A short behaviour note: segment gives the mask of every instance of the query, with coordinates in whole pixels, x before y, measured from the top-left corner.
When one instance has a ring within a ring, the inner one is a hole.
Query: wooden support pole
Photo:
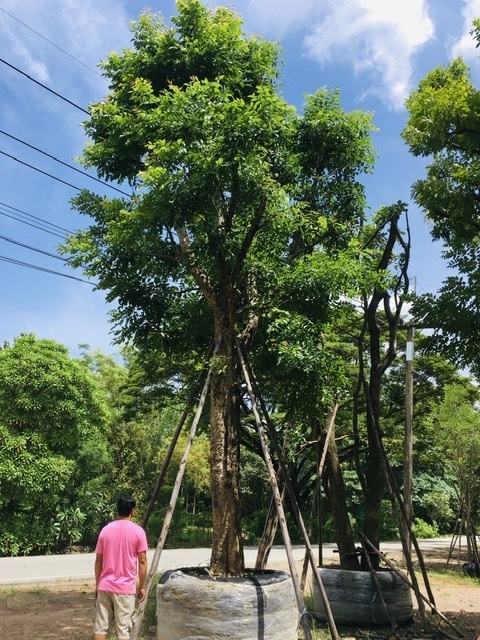
[[[136,620],[129,640],[137,640],[142,624],[149,593],[151,589],[164,546],[180,490],[188,459],[195,435],[196,431],[204,406],[210,382],[211,374],[211,368],[210,366],[203,388],[194,418],[191,426],[188,441],[177,474],[175,483],[160,536],[154,554],[147,578],[146,585],[146,597],[140,602],[137,611]]]
[[[398,571],[391,561],[382,553],[362,534],[362,538],[365,542],[385,563],[392,570],[413,590],[415,591],[416,597],[426,603],[432,610],[436,614],[445,622],[457,633],[459,638],[463,638],[464,637],[462,633],[436,608],[435,604],[426,597],[419,591],[418,586],[409,581],[402,572]]]
[[[322,476],[329,443],[334,428],[336,416],[338,410],[339,404],[336,402],[330,411],[328,418],[328,425],[321,457],[317,468],[316,477],[315,492],[310,515],[310,521],[313,521],[316,500],[320,498],[320,489]],[[306,551],[305,555],[302,570],[301,584],[303,589],[306,581],[309,560],[308,553]],[[323,563],[323,557],[319,557],[319,561],[320,567]]]
[[[370,573],[374,584],[375,590],[377,594],[381,600],[386,614],[389,620],[392,630],[397,626],[396,621],[392,617],[389,609],[383,596],[379,580],[377,574],[372,565],[369,551],[367,547],[365,539],[361,539],[362,549],[369,567]]]
[[[272,490],[277,508],[279,524],[281,528],[291,575],[296,596],[300,619],[300,623],[304,632],[305,640],[311,640],[311,632],[307,617],[303,594],[301,590],[297,572],[290,538],[288,530],[280,492],[274,467],[266,441],[264,430],[256,404],[256,399],[254,395],[249,376],[241,348],[237,340],[236,342],[237,350],[244,378],[250,398],[252,408],[263,454],[269,473]]]
[[[415,594],[419,593],[418,583],[414,568],[411,554],[409,551],[405,536],[405,532],[408,527],[409,533],[409,537],[415,549],[424,582],[426,588],[431,602],[434,603],[434,598],[431,588],[422,554],[417,539],[408,523],[402,496],[394,475],[390,466],[384,446],[379,434],[378,424],[374,431],[378,448],[381,453],[380,460],[388,487],[393,498],[392,503],[394,507],[399,529],[402,545],[403,552],[412,581],[416,585]],[[419,612],[423,623],[427,625],[424,602],[422,598],[417,599]],[[367,393],[367,407],[372,417],[373,423],[376,424],[370,399]],[[365,378],[364,385],[367,385]]]
[[[301,617],[300,619],[306,640],[311,640],[311,633],[307,618],[302,591],[300,585],[295,564],[284,512],[275,472],[266,441],[264,429],[258,411],[255,397],[241,347],[237,339],[236,345],[244,378],[249,394],[256,425],[265,459],[270,472],[271,482],[279,515],[279,522],[282,529],[284,541]],[[280,464],[293,509],[304,538],[312,566],[313,574],[324,602],[331,636],[333,640],[339,640],[338,633],[325,590],[316,567],[315,558],[291,483],[282,457],[281,450],[276,439],[272,438],[273,433],[269,433]]]
[[[195,399],[199,389],[201,381],[206,372],[204,368],[198,377],[190,394],[189,398],[173,435],[159,474],[141,523],[142,528],[146,528],[147,524],[152,512],[160,490],[162,486],[177,442]],[[207,361],[209,360],[212,352],[212,348],[210,348],[207,357]]]

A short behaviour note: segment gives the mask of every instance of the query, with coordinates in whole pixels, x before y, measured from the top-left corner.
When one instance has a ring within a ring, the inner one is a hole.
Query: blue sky
[[[174,1],[164,0],[148,4],[142,0],[0,0],[0,8],[0,222],[0,342],[11,341],[22,332],[32,332],[41,338],[52,338],[66,345],[75,356],[81,343],[114,355],[118,349],[111,342],[108,308],[101,292],[95,292],[89,283],[9,262],[14,260],[82,279],[82,273],[70,270],[61,260],[32,249],[54,254],[64,229],[72,231],[89,223],[70,209],[70,200],[83,186],[114,197],[115,191],[60,163],[82,168],[76,161],[86,140],[80,123],[87,117],[81,109],[107,95],[107,83],[98,73],[97,63],[110,51],[130,47],[129,21],[136,18],[143,9],[162,13],[167,19],[176,13]],[[480,0],[295,0],[233,0],[227,3],[243,16],[246,30],[280,42],[284,50],[283,91],[286,100],[301,110],[304,96],[322,86],[339,89],[344,108],[371,111],[379,131],[374,134],[374,143],[379,156],[374,174],[364,179],[370,209],[402,200],[409,203],[412,243],[411,277],[416,279],[417,292],[437,291],[446,272],[441,256],[442,247],[432,243],[423,213],[410,202],[411,184],[423,175],[424,161],[411,157],[399,136],[407,117],[403,100],[427,71],[460,55],[472,66],[472,79],[477,82],[480,69],[478,53],[469,34],[473,17],[480,16]],[[212,8],[224,2],[209,2]],[[50,223],[46,232],[43,220]]]

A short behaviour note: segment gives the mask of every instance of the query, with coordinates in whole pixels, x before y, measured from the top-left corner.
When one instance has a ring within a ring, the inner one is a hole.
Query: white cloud
[[[463,57],[465,61],[479,69],[479,57],[480,51],[476,47],[476,43],[470,33],[472,26],[473,19],[480,17],[480,0],[462,0],[464,5],[462,10],[463,26],[463,32],[459,38],[454,42],[450,49],[450,53],[451,57]]]
[[[309,24],[309,20],[315,13],[319,3],[318,0],[297,0],[293,2],[290,0],[276,0],[272,3],[264,0],[247,0],[244,12],[242,9],[243,2],[237,2],[236,6],[240,13],[243,13],[249,23],[254,23],[262,32],[273,33],[275,38],[282,37],[286,32]]]
[[[67,57],[59,48],[71,55],[85,65],[98,71],[97,66],[100,59],[105,57],[107,41],[110,48],[121,48],[129,45],[130,36],[127,15],[121,3],[116,0],[104,0],[100,3],[95,0],[25,0],[21,3],[16,0],[3,0],[0,16],[1,35],[4,44],[14,58],[14,63],[41,82],[52,82],[61,77],[63,87],[65,78],[69,75],[73,84],[80,77],[92,86],[106,87],[104,81]]]
[[[432,21],[428,15],[425,0],[405,0],[401,3],[392,3],[381,0],[328,0],[325,4],[323,14],[305,40],[305,47],[308,54],[324,65],[334,62],[344,61],[352,65],[356,74],[368,74],[372,83],[373,89],[391,108],[402,108],[404,100],[409,91],[412,74],[412,59],[418,48],[433,38],[434,28]]]
[[[389,2],[384,0],[287,0],[236,0],[235,7],[244,16],[247,29],[259,30],[268,37],[279,38],[302,30],[305,34],[303,44],[304,53],[324,66],[344,63],[351,67],[356,75],[365,79],[366,93],[375,94],[390,108],[402,109],[405,98],[411,89],[414,57],[421,46],[433,39],[434,26],[427,10],[427,0],[403,0],[399,2]]]

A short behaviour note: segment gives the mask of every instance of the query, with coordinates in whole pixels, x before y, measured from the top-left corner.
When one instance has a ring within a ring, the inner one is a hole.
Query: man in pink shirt
[[[135,499],[129,496],[121,496],[117,503],[118,519],[105,526],[101,531],[97,542],[95,563],[96,597],[96,606],[94,630],[94,640],[105,640],[110,626],[113,622],[118,640],[129,640],[132,628],[136,594],[140,602],[146,595],[145,587],[147,572],[147,553],[148,545],[144,530],[132,521],[136,504]]]

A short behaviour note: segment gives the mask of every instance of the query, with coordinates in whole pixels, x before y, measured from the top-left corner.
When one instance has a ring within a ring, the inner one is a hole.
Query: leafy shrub
[[[439,536],[438,525],[434,522],[431,524],[427,523],[423,520],[419,518],[415,518],[414,523],[412,528],[414,533],[417,538],[424,539],[435,538]]]

